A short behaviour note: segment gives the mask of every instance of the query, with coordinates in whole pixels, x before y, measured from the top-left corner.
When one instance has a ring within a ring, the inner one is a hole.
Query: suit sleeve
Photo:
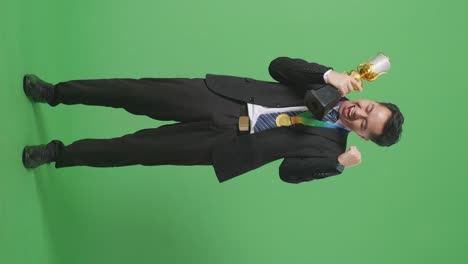
[[[333,68],[328,67],[315,63],[311,63],[301,59],[294,59],[287,57],[278,57],[271,62],[269,66],[269,72],[272,78],[281,83],[286,85],[297,86],[301,86],[313,84],[320,84],[325,85],[325,82],[323,78],[323,74]]]
[[[304,158],[285,158],[281,164],[279,170],[280,178],[284,181],[290,183],[299,183],[309,181],[316,179],[320,179],[340,174],[344,171],[337,167],[338,163],[336,158],[324,157],[306,157]]]

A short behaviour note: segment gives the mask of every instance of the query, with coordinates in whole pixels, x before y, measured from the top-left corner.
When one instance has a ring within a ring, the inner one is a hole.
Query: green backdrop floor
[[[115,1],[3,0],[0,9],[0,100],[1,125],[0,142],[0,263],[238,263],[392,263],[467,263],[467,180],[463,165],[467,163],[464,116],[467,112],[462,100],[468,95],[464,86],[467,38],[465,32],[467,4],[460,1],[328,1],[196,1]],[[218,183],[211,167],[150,167],[136,166],[109,169],[79,167],[56,170],[52,165],[26,171],[20,162],[23,145],[41,144],[57,138],[69,144],[78,139],[115,137],[163,124],[143,116],[132,116],[123,110],[98,107],[32,104],[23,94],[20,82],[24,73],[34,73],[51,82],[78,79],[124,77],[203,77],[205,73],[230,74],[268,80],[267,64],[277,56],[298,57],[332,66],[339,71],[349,70],[380,51],[388,54],[392,60],[391,72],[374,83],[368,83],[363,93],[350,96],[394,102],[400,106],[406,117],[404,136],[400,144],[391,148],[380,148],[351,135],[348,144],[357,146],[363,154],[363,164],[348,170],[341,176],[299,185],[286,184],[280,181],[277,173],[278,161],[223,184]]]

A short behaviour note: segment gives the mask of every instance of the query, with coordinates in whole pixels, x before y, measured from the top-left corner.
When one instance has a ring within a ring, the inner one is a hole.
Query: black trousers
[[[108,139],[83,139],[66,146],[59,140],[52,140],[48,146],[56,150],[55,168],[74,166],[110,167],[134,165],[208,165],[212,164],[212,150],[217,142],[229,140],[238,136],[237,126],[240,109],[240,103],[218,95],[208,89],[204,79],[172,78],[144,78],[142,79],[118,79],[82,80],[63,82],[55,86],[55,101],[48,104],[55,106],[61,103],[68,105],[79,104],[104,106],[124,109],[129,112],[136,115],[145,115],[158,120],[172,120],[180,122],[142,130],[121,137]]]

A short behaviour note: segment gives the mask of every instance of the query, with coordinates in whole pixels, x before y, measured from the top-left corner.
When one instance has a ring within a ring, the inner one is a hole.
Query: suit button
[[[252,97],[250,97],[249,100],[249,102],[254,102],[254,98]]]
[[[277,102],[276,107],[280,107],[280,103],[279,105]]]

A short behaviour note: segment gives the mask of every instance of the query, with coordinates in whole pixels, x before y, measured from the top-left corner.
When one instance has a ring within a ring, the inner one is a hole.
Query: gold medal
[[[290,126],[292,124],[290,116],[286,114],[281,114],[277,116],[276,120],[276,124],[278,127],[285,126]]]

